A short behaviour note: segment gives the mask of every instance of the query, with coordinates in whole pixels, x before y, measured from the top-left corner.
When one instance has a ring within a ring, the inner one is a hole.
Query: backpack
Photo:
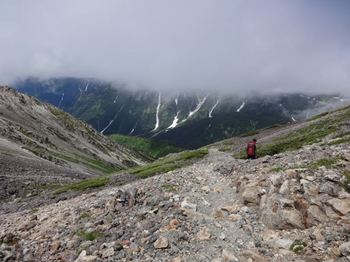
[[[255,154],[255,144],[254,142],[250,142],[248,143],[247,152],[248,156],[254,156]]]

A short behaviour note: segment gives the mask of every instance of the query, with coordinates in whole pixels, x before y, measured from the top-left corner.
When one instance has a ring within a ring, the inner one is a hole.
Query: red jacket
[[[252,141],[248,143],[247,148],[247,155],[250,156],[255,156],[256,154],[256,142],[254,141]]]

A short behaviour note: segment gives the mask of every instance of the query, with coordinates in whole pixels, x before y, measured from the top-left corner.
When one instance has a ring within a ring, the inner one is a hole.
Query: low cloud
[[[50,1],[30,0],[26,1],[14,0],[2,0],[0,4],[0,82],[8,83],[16,79],[31,76],[44,78],[64,76],[92,77],[110,81],[125,82],[128,86],[166,90],[194,90],[205,89],[243,94],[255,93],[284,92],[350,93],[350,17],[348,13],[350,2],[346,0],[318,1],[288,0],[284,1],[274,0],[221,0],[179,0],[175,1],[165,0],[134,1],[118,0],[54,0]]]

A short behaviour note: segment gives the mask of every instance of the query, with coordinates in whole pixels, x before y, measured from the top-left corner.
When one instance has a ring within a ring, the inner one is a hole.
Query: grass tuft
[[[109,181],[109,177],[105,176],[101,176],[99,177],[98,177],[87,179],[74,183],[66,185],[64,185],[60,187],[55,191],[54,190],[54,194],[59,194],[70,191],[84,191],[88,189],[101,187],[106,185]]]
[[[80,231],[77,232],[77,235],[81,237],[82,239],[90,241],[94,241],[95,239],[100,238],[103,236],[103,233],[98,231],[88,232],[80,230]]]
[[[306,242],[299,240],[295,240],[292,245],[291,245],[289,249],[294,252],[297,253],[302,253],[307,246]]]
[[[199,150],[188,151],[182,152],[174,156],[167,157],[154,162],[148,165],[135,168],[129,169],[129,173],[133,174],[141,178],[146,178],[155,175],[168,172],[188,165],[192,163],[191,160],[196,159],[202,158],[208,153],[208,149],[197,149]]]
[[[306,167],[313,169],[317,169],[321,167],[326,167],[328,169],[332,168],[337,162],[337,159],[335,158],[323,158],[311,163]]]
[[[174,185],[170,184],[164,184],[160,187],[162,187],[164,191],[169,192],[174,192],[176,191],[176,187]]]
[[[279,167],[274,167],[270,169],[269,172],[273,173],[277,173],[283,171],[283,168]]]

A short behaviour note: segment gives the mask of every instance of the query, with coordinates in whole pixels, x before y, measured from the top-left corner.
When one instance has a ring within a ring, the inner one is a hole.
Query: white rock
[[[279,190],[279,193],[282,194],[289,194],[289,180],[285,180],[282,184]]]
[[[113,256],[115,252],[114,253],[114,248],[112,247],[110,247],[102,251],[102,258],[107,258]]]
[[[210,191],[210,187],[208,186],[204,186],[200,189],[203,191],[208,194]]]
[[[292,245],[294,241],[289,239],[279,239],[275,240],[272,244],[274,247],[281,248],[289,250],[290,246]]]
[[[97,257],[95,256],[87,255],[87,253],[84,249],[80,254],[78,258],[74,261],[77,262],[93,262],[97,260]]]
[[[197,205],[189,202],[187,197],[182,201],[181,206],[181,207],[187,209],[191,209],[195,211],[196,211],[197,207]]]

